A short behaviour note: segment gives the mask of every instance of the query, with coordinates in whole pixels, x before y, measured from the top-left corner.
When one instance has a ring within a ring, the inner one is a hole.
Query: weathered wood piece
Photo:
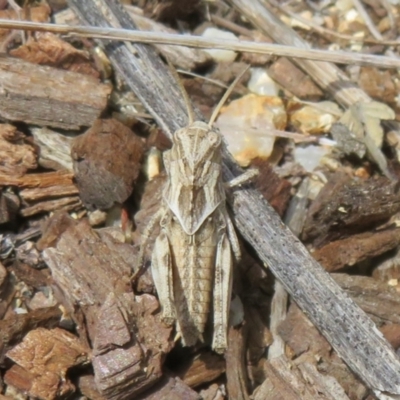
[[[73,175],[70,171],[60,170],[62,171],[34,174],[26,174],[20,177],[13,175],[0,174],[0,185],[3,184],[6,186],[16,186],[21,188],[19,195],[22,201],[21,209],[19,213],[23,216],[30,216],[41,213],[59,210],[75,210],[83,206],[78,196],[78,189],[72,181]]]
[[[30,37],[27,42],[18,47],[10,51],[10,55],[34,64],[45,65],[83,74],[98,78],[100,77],[100,72],[96,70],[94,64],[90,59],[89,53],[78,49],[54,34],[47,32],[37,32],[34,37]]]
[[[75,138],[72,145],[71,152],[77,185],[79,189],[81,199],[88,209],[109,209],[116,203],[122,204],[131,194],[136,180],[139,174],[144,147],[143,141],[127,127],[115,119],[100,119],[95,121],[90,129],[82,135]]]
[[[336,273],[331,276],[349,296],[376,322],[378,326],[385,324],[400,324],[400,299],[397,290],[386,283],[378,281],[370,277],[365,276],[349,275],[340,273]]]
[[[351,399],[363,400],[369,391],[349,369],[343,361],[333,352],[331,347],[327,341],[315,327],[311,324],[309,320],[293,302],[288,311],[286,320],[279,325],[278,331],[294,359],[295,364],[300,367],[304,365],[310,364],[316,367],[325,377],[329,376],[336,379]]]
[[[20,200],[18,196],[12,192],[2,191],[0,194],[0,224],[10,223],[14,221],[20,207]]]
[[[30,127],[30,130],[35,140],[35,142],[40,148],[39,163],[41,166],[49,169],[58,170],[66,169],[72,171],[73,169],[72,159],[70,154],[73,137],[68,136],[57,132],[45,127]]]
[[[214,381],[224,373],[226,369],[225,364],[223,357],[212,352],[202,352],[199,356],[192,359],[189,365],[183,371],[178,373],[179,377],[189,386],[193,388],[197,387],[206,383]]]
[[[138,398],[138,400],[145,400],[174,399],[197,400],[201,400],[202,398],[198,393],[193,390],[178,377],[166,377],[160,381],[162,382],[157,383],[154,388],[153,388]]]
[[[372,322],[340,289],[284,224],[266,201],[260,198],[258,191],[247,189],[236,190],[231,202],[236,224],[242,234],[256,250],[261,259],[281,281],[286,289],[307,313],[312,321],[322,332],[340,355],[357,374],[361,376],[376,393],[384,392],[400,394],[400,362],[398,358]],[[105,48],[117,72],[125,79],[127,83],[154,117],[160,127],[169,135],[187,123],[185,107],[176,84],[153,50],[147,46],[135,45],[136,52],[134,56],[128,47],[121,43],[112,43],[106,42]],[[109,26],[112,22],[106,20],[105,13],[125,28],[135,29],[134,25],[118,3],[112,0],[96,2],[92,0],[81,2],[77,0],[68,0],[69,4],[84,23],[99,26]],[[223,175],[227,181],[240,173],[229,155],[224,151],[225,170]]]
[[[19,188],[48,188],[54,186],[73,186],[73,172],[66,170],[60,170],[62,171],[48,172],[44,173],[26,174],[20,177],[16,176],[12,176],[4,173],[0,173],[0,186],[15,186]]]
[[[26,140],[26,136],[17,130],[15,126],[8,124],[0,124],[0,157],[1,163],[0,168],[0,172],[18,176],[27,172],[28,170],[37,168],[37,155],[33,146]]]
[[[161,377],[161,367],[163,354],[167,353],[172,345],[170,337],[171,329],[162,324],[160,314],[154,312],[160,307],[155,297],[150,295],[134,296],[129,279],[135,260],[135,252],[131,245],[117,242],[108,232],[94,232],[86,220],[75,221],[66,215],[58,214],[49,221],[48,226],[38,246],[43,249],[43,258],[51,270],[54,281],[61,290],[63,303],[73,307],[80,306],[85,316],[88,334],[93,344],[94,350],[93,364],[97,389],[107,398],[116,400],[134,396],[151,386]]]
[[[342,173],[336,173],[322,189],[309,208],[302,236],[304,240],[312,241],[315,246],[320,246],[326,242],[343,238],[355,233],[361,232],[386,221],[400,210],[400,193],[397,184],[384,177],[366,179],[352,178]]]
[[[291,186],[288,181],[279,177],[273,170],[272,166],[265,160],[256,157],[251,164],[252,168],[258,169],[259,173],[254,179],[255,186],[260,193],[263,194],[266,199],[280,216],[283,216],[291,196]]]
[[[300,99],[311,101],[315,101],[319,100],[323,97],[323,93],[313,82],[309,76],[304,73],[292,63],[289,59],[281,57],[272,64],[268,69],[268,75],[284,88]]]
[[[62,310],[58,307],[49,307],[51,308],[37,310],[24,314],[14,315],[0,321],[0,361],[2,364],[6,352],[13,346],[19,342],[28,331],[38,327],[45,327],[49,329],[57,326],[62,315]]]
[[[67,71],[45,66],[41,66],[3,55],[0,55],[0,85],[3,89],[0,93],[0,118],[7,121],[22,121],[29,124],[54,127],[68,130],[79,129],[84,126],[89,126],[96,120],[107,105],[107,98],[111,91],[111,87],[101,83],[95,78],[75,72]]]
[[[313,400],[317,399],[336,400],[349,400],[349,398],[334,378],[320,374],[312,364],[305,363],[298,366],[291,361],[285,356],[281,356],[270,361],[266,367],[267,378],[261,386],[257,389],[253,395],[254,400]]]
[[[346,267],[351,267],[357,263],[377,256],[396,248],[400,245],[400,229],[387,229],[382,231],[368,232],[351,236],[348,238],[331,242],[313,252],[312,255],[327,271],[331,272],[339,270]]]
[[[4,378],[6,383],[26,392],[31,396],[46,400],[54,400],[74,392],[75,388],[71,382],[66,376],[68,369],[74,366],[87,364],[89,359],[90,350],[83,345],[76,336],[66,331],[59,328],[50,329],[38,328],[28,332],[21,342],[12,349],[7,352],[6,356],[17,363],[7,371]]]
[[[247,373],[245,363],[245,345],[247,337],[246,330],[246,326],[242,326],[238,328],[231,327],[229,331],[229,337],[228,348],[225,356],[226,360],[227,389],[229,398],[240,400],[248,400],[249,398]]]

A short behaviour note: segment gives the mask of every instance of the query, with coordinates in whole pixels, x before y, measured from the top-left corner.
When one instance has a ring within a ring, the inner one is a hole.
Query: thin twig
[[[400,68],[400,59],[366,54],[311,49],[280,45],[268,43],[260,43],[236,40],[218,39],[205,38],[194,36],[144,31],[110,28],[78,26],[60,25],[30,22],[26,21],[16,21],[0,19],[0,28],[11,29],[19,29],[35,31],[46,31],[74,36],[92,38],[115,40],[121,40],[129,42],[148,43],[154,43],[186,46],[191,47],[221,49],[226,49],[237,51],[251,52],[261,54],[274,54],[274,55],[344,64],[354,64],[368,66],[374,66],[384,68]]]

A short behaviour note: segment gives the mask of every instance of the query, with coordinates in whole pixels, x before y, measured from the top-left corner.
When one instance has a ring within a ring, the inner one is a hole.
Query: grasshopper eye
[[[208,137],[209,143],[213,145],[218,144],[219,144],[220,140],[220,138],[219,134],[213,131],[210,131]]]

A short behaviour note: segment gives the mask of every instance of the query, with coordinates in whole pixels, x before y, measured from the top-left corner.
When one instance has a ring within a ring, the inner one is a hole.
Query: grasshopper
[[[163,156],[167,179],[162,198],[162,206],[149,224],[143,235],[144,240],[138,257],[140,270],[143,261],[145,243],[156,224],[160,223],[161,231],[155,242],[151,263],[152,275],[162,308],[163,320],[169,324],[177,323],[177,330],[184,346],[193,346],[199,341],[203,341],[207,321],[211,318],[213,328],[212,347],[216,352],[223,353],[227,347],[227,337],[228,321],[232,288],[232,272],[234,260],[238,261],[240,257],[240,248],[232,222],[226,208],[225,185],[222,179],[222,161],[221,156],[222,136],[212,125],[222,105],[245,70],[227,91],[214,111],[209,123],[194,120],[194,111],[190,108],[187,94],[181,85],[188,109],[189,125],[176,131],[173,136],[173,145]],[[233,184],[241,183],[241,178]]]

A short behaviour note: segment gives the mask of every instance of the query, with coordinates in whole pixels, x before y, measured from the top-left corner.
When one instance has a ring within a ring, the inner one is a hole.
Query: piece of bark
[[[16,186],[22,189],[19,194],[22,201],[22,205],[19,213],[23,216],[30,216],[40,213],[61,210],[69,211],[78,209],[82,207],[81,201],[77,195],[79,192],[72,179],[74,174],[68,171],[62,170],[62,171],[34,174],[26,174],[20,177],[0,173],[0,185],[9,186]]]
[[[135,396],[152,386],[161,378],[163,356],[172,348],[172,341],[170,341],[171,328],[162,324],[160,314],[153,315],[155,311],[159,309],[158,301],[153,296],[145,295],[135,297],[131,294],[124,294],[124,302],[119,299],[119,305],[114,295],[110,295],[99,312],[96,327],[96,335],[94,341],[94,351],[95,355],[93,362],[96,386],[107,399],[120,399]],[[129,327],[134,326],[135,336],[130,332]],[[128,312],[131,316],[131,321],[125,321]]]
[[[14,221],[18,213],[20,206],[20,199],[14,193],[5,191],[0,191],[0,224],[4,224],[9,223]]]
[[[74,185],[73,180],[73,173],[67,170],[61,170],[61,171],[38,173],[36,174],[26,174],[20,177],[7,175],[9,174],[0,173],[0,186],[15,186],[19,188],[48,188],[52,186],[66,186],[66,185],[70,187]]]
[[[0,168],[1,173],[18,176],[25,174],[28,170],[37,168],[37,155],[35,150],[32,145],[27,142],[25,135],[19,132],[15,126],[8,124],[0,124],[0,159],[2,160]]]
[[[144,145],[141,139],[137,136],[127,127],[115,119],[108,120],[97,120],[86,133],[75,138],[71,149],[76,181],[79,188],[80,196],[87,208],[109,209],[116,203],[122,204],[131,194],[140,170],[140,164],[144,151]]]
[[[30,299],[26,304],[28,310],[35,310],[48,308],[57,305],[57,302],[53,295],[53,291],[47,289],[48,287],[44,288],[46,289],[40,288],[44,291],[38,291],[35,293],[33,295]],[[66,317],[63,322],[64,327],[67,328],[66,323]]]
[[[138,400],[157,400],[161,399],[170,400],[177,399],[198,400],[202,399],[198,393],[193,390],[187,385],[178,377],[165,377],[162,381],[158,383],[155,387],[138,398]]]
[[[255,186],[260,191],[275,210],[280,216],[283,216],[291,196],[291,184],[286,180],[281,178],[274,172],[272,167],[267,161],[260,158],[256,158],[251,161],[251,166],[258,169],[259,173],[255,179]]]
[[[360,400],[365,399],[366,389],[359,381],[349,370],[347,366],[332,352],[329,344],[326,340],[310,322],[306,316],[299,309],[295,304],[291,304],[285,321],[280,324],[277,330],[295,358],[296,365],[309,364],[317,366],[320,371],[336,379],[350,398]],[[341,325],[344,333],[345,326]]]
[[[94,376],[92,375],[86,374],[88,375],[80,375],[78,378],[77,383],[77,387],[83,395],[87,398],[91,400],[106,400],[100,393],[97,388],[95,383]]]
[[[78,194],[79,190],[75,184],[62,184],[58,185],[56,183],[55,185],[39,188],[30,188],[22,189],[19,194],[23,201],[27,202],[32,201],[36,201],[45,199],[51,197],[57,197],[70,196]]]
[[[400,301],[398,291],[393,287],[385,283],[377,281],[371,277],[351,275],[336,273],[331,275],[335,280],[358,305],[376,321],[379,326],[385,323],[393,323],[400,324]]]
[[[283,355],[270,361],[266,368],[267,380],[257,389],[253,395],[254,400],[312,400],[316,399],[343,400],[349,400],[349,398],[334,378],[322,375],[310,364],[306,363],[300,366],[297,366]]]
[[[106,108],[108,95],[111,91],[111,87],[101,83],[95,78],[78,73],[29,63],[18,59],[2,55],[0,59],[0,84],[4,89],[0,97],[0,118],[10,121],[22,121],[28,124],[54,127],[69,130],[77,130],[84,126],[90,126],[99,116],[102,111]]]
[[[49,330],[42,328],[38,328],[27,333],[22,342],[7,352],[6,356],[12,360],[21,368],[18,372],[14,369],[11,372],[7,371],[4,378],[6,383],[11,385],[27,393],[31,396],[40,398],[46,400],[53,400],[69,394],[75,389],[71,382],[67,379],[66,375],[69,368],[87,363],[89,358],[89,349],[82,346],[77,337],[66,331],[59,328]],[[29,383],[25,381],[19,388],[21,381],[26,375],[26,371],[29,375]]]
[[[227,391],[229,395],[229,398],[240,400],[249,400],[247,373],[245,363],[246,328],[242,326],[238,328],[230,327],[228,335],[228,347],[225,354],[226,361]]]
[[[301,99],[311,101],[318,101],[323,97],[323,93],[313,82],[309,76],[304,73],[289,60],[287,58],[281,57],[268,68],[268,75],[283,87],[295,96]]]
[[[71,149],[73,137],[62,134],[45,127],[30,127],[30,131],[35,140],[35,144],[40,148],[39,163],[43,168],[58,170],[66,169],[72,172],[73,166],[71,155]]]
[[[319,193],[317,197],[310,206],[302,235],[303,239],[309,241],[313,240],[313,245],[319,247],[328,241],[340,239],[356,233],[361,232],[386,221],[393,215],[400,210],[400,192],[396,184],[384,177],[371,178],[367,179],[351,178],[344,174],[338,173],[333,176]]]
[[[52,328],[58,325],[62,314],[62,312],[58,306],[56,307],[51,307],[47,309],[43,309],[32,311],[26,314],[13,315],[0,321],[0,361],[2,364],[6,352],[13,346],[22,339],[25,334],[31,330],[40,327]]]
[[[82,50],[77,49],[57,36],[49,32],[37,32],[34,38],[31,36],[27,42],[15,49],[11,50],[9,54],[14,57],[36,64],[60,68],[70,71],[76,72],[98,78],[100,77],[100,73],[95,68],[88,53]]]
[[[191,360],[190,364],[186,367],[184,371],[179,373],[179,377],[189,386],[193,388],[215,380],[225,372],[225,361],[221,356],[211,352],[203,352],[197,357]]]
[[[117,299],[112,291],[101,306],[98,313],[98,320],[96,324],[96,328],[93,344],[94,355],[100,355],[118,347],[122,347],[131,340],[131,335],[123,314],[123,310],[119,307]]]
[[[25,206],[20,210],[20,216],[27,217],[32,216],[38,214],[57,211],[68,211],[77,210],[82,207],[82,203],[78,196],[72,196],[54,200],[40,201],[39,203]]]
[[[95,233],[86,220],[74,221],[69,217],[57,215],[54,221],[49,224],[40,244],[41,249],[47,244],[53,246],[43,250],[43,257],[52,272],[53,278],[62,291],[65,301],[72,310],[75,305],[80,305],[85,315],[87,331],[94,346],[95,356],[93,360],[96,384],[101,394],[109,399],[120,399],[136,395],[155,383],[160,378],[163,355],[169,351],[172,344],[171,328],[162,324],[158,301],[152,295],[133,296],[129,278],[136,258],[135,251],[130,245],[118,242],[105,232]]]
[[[67,213],[63,212],[57,212],[48,219],[43,222],[41,231],[42,235],[37,244],[37,250],[42,251],[50,247],[55,247],[63,232],[70,228],[75,229],[76,221],[70,217]]]
[[[294,353],[297,357],[308,352],[308,360],[315,359],[328,358],[332,348],[326,340],[307,319],[297,306],[291,304],[288,311],[286,319],[278,326],[278,332],[286,344]],[[297,334],[301,331],[301,335]]]
[[[400,394],[400,361],[387,342],[383,338],[372,322],[340,289],[284,224],[273,210],[257,191],[245,188],[233,190],[234,196],[227,196],[233,210],[234,221],[244,237],[254,248],[260,258],[283,284],[296,301],[307,313],[315,324],[355,372],[364,379],[377,394],[384,392]],[[176,82],[150,46],[136,44],[127,46],[121,43],[113,43],[103,40],[105,50],[115,68],[153,116],[159,126],[170,137],[178,129],[187,125],[186,107]],[[79,16],[83,23],[96,26],[110,26],[117,21],[124,28],[135,29],[135,25],[116,1],[112,0],[95,2],[91,0],[83,2],[76,0],[68,0],[68,4]],[[224,148],[223,153],[223,177],[227,181],[242,173]],[[342,336],[342,327],[337,324],[337,320],[343,321],[347,330],[346,336]],[[134,57],[131,50],[132,45],[137,52]],[[351,95],[342,91],[345,98]],[[244,14],[248,11],[246,2]],[[165,88],[160,92],[159,87]]]
[[[89,307],[93,305],[99,305],[104,303],[110,292],[118,290],[118,294],[130,291],[127,279],[131,272],[131,266],[135,259],[134,251],[128,244],[118,243],[111,238],[104,240],[91,228],[87,220],[74,221],[71,217],[58,214],[53,221],[49,221],[47,228],[49,232],[45,232],[39,247],[43,249],[46,244],[52,246],[43,250],[43,258],[50,269],[54,280],[68,298],[72,304],[78,304],[82,307]]]
[[[27,265],[18,261],[14,261],[12,265],[9,268],[10,272],[12,272],[18,279],[18,280],[23,282],[27,285],[35,289],[39,290],[44,287],[48,285],[49,281],[48,282],[49,275],[46,271],[38,270],[34,269]]]
[[[360,262],[377,256],[396,248],[400,245],[400,229],[388,229],[383,231],[369,232],[351,236],[348,238],[331,242],[313,252],[312,255],[327,271],[331,272],[339,270],[346,267],[350,267]]]

